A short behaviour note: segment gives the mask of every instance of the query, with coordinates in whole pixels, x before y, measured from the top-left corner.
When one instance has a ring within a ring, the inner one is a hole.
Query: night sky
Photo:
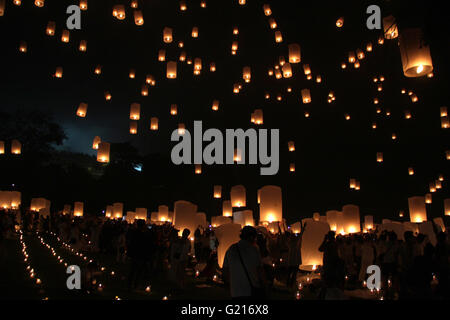
[[[428,184],[442,174],[446,179],[441,190],[433,195],[433,204],[428,207],[429,217],[443,216],[443,199],[450,197],[447,181],[450,177],[445,151],[450,149],[448,130],[441,129],[439,110],[449,102],[449,31],[444,9],[432,1],[265,1],[247,0],[246,6],[239,6],[238,0],[218,1],[207,0],[207,8],[201,8],[198,1],[188,1],[188,11],[180,12],[179,1],[138,1],[146,23],[142,26],[135,26],[130,1],[88,1],[88,11],[82,11],[82,30],[71,30],[69,44],[60,41],[67,17],[65,10],[74,1],[46,0],[43,8],[34,7],[33,1],[26,1],[19,7],[7,0],[5,16],[0,17],[1,60],[0,87],[0,111],[40,109],[53,116],[66,132],[68,137],[61,149],[96,155],[91,145],[95,135],[111,143],[130,141],[142,155],[150,155],[170,161],[170,134],[182,121],[189,130],[195,120],[203,120],[203,128],[251,128],[250,115],[258,107],[264,110],[264,128],[280,128],[280,170],[277,176],[259,176],[259,166],[203,166],[203,174],[195,177],[193,166],[176,167],[168,163],[167,175],[180,176],[179,182],[169,186],[174,194],[165,199],[194,201],[209,215],[220,215],[218,203],[211,205],[213,184],[223,185],[226,196],[231,186],[241,183],[247,187],[248,208],[256,209],[256,189],[264,185],[275,184],[283,188],[285,215],[289,222],[312,216],[313,212],[325,212],[353,202],[361,207],[361,215],[372,214],[379,218],[397,216],[400,209],[407,213],[407,197],[428,193]],[[380,4],[383,16],[394,14],[401,27],[421,27],[431,48],[434,70],[434,78],[406,78],[403,73],[397,40],[386,40],[383,46],[376,44],[382,30],[367,30],[365,9],[372,4]],[[291,42],[301,44],[302,63],[293,65],[293,78],[278,80],[268,76],[267,71],[279,62],[280,55],[288,59],[288,46]],[[166,79],[166,63],[157,61],[159,49],[166,49],[166,61],[177,61],[183,49],[192,60],[199,56],[204,64],[200,76],[193,76],[193,65],[178,62],[177,80]],[[348,51],[365,48],[370,40],[375,50],[367,54],[358,70],[348,63]],[[137,135],[129,135],[129,110],[132,102],[141,103],[141,116]],[[277,44],[262,7],[269,3],[284,40]],[[122,22],[112,16],[112,5],[123,3],[126,7],[127,18]],[[156,87],[149,87],[149,96],[141,96],[141,87],[149,73],[156,78]],[[163,27],[172,27],[175,40],[170,45],[162,42]],[[81,101],[89,104],[87,118],[76,117],[76,110]],[[312,104],[302,105],[300,90],[311,89]],[[45,32],[48,21],[56,21],[56,36],[48,37]],[[251,83],[244,84],[242,74],[243,66],[251,66]],[[414,91],[420,99],[416,104],[401,92],[402,88]],[[355,178],[361,182],[361,191],[349,190],[349,178]],[[378,93],[373,77],[384,76],[383,91]],[[159,131],[149,131],[151,117],[159,117]],[[313,80],[307,80],[303,72],[305,62],[312,68]],[[62,80],[53,77],[57,66],[65,68]],[[231,44],[235,39],[240,43],[237,55],[231,55]],[[87,40],[87,53],[78,51],[80,40]],[[20,41],[27,41],[28,53],[18,51]],[[233,83],[243,83],[240,94],[233,94]],[[171,104],[178,104],[178,115],[174,117],[169,112]],[[211,106],[214,99],[220,100],[220,111],[212,111]],[[288,152],[287,141],[295,141],[296,153]],[[376,163],[376,152],[384,152],[384,163]],[[199,27],[199,37],[193,40],[191,32],[193,26]],[[326,98],[332,90],[337,100],[329,105]],[[344,28],[336,28],[336,19],[345,17]],[[209,72],[209,62],[216,62],[217,72]],[[102,65],[102,75],[96,75],[93,71],[97,65]],[[129,79],[129,69],[136,69],[136,79]],[[405,120],[404,110],[411,110],[412,120]],[[296,173],[289,173],[290,162],[296,163]],[[112,93],[112,101],[105,101],[104,91]],[[321,85],[314,82],[316,74],[323,76]],[[159,168],[144,168],[149,176]],[[413,167],[416,175],[408,176],[408,167]],[[233,27],[239,27],[239,35],[233,35]],[[341,62],[347,62],[347,70],[341,70]],[[377,107],[372,103],[375,97],[381,100]],[[184,41],[184,49],[177,46],[179,41]],[[377,122],[377,130],[372,129],[372,122]],[[345,114],[350,114],[351,120],[345,121]],[[277,95],[282,95],[282,102],[276,100]],[[309,119],[304,116],[305,111],[310,113]],[[394,132],[398,140],[390,139]],[[159,203],[148,209],[154,211]],[[376,107],[383,111],[377,115]],[[266,92],[272,97],[266,100]]]

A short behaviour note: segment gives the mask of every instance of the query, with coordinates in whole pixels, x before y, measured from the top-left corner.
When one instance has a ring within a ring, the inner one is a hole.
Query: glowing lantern
[[[338,221],[337,215],[338,217],[338,211],[332,210],[326,212],[326,218],[331,230],[334,231],[338,230],[337,229]]]
[[[398,37],[398,29],[395,17],[394,18],[391,14],[390,16],[383,18],[384,37],[387,39],[394,39]]]
[[[246,210],[244,211],[234,212],[233,215],[233,223],[235,224],[239,224],[241,227],[242,228],[246,226],[254,226],[253,212],[250,210]]]
[[[238,35],[239,33],[239,29],[236,27],[234,27],[233,30],[233,35]]]
[[[169,61],[167,64],[167,78],[170,79],[175,79],[177,76],[177,63],[174,61]]]
[[[163,31],[163,41],[166,43],[171,43],[173,40],[173,35],[172,28],[166,27],[165,27]]]
[[[124,5],[114,5],[113,9],[113,13],[112,13],[114,17],[115,17],[119,20],[124,20],[126,16],[125,9]]]
[[[199,34],[198,27],[193,27],[191,34],[192,38],[198,38]]]
[[[447,107],[441,107],[440,110],[440,117],[446,117],[448,116]]]
[[[436,226],[440,232],[445,232],[446,230],[444,222],[442,218],[440,217],[436,218],[434,218],[433,221]]]
[[[231,217],[232,215],[232,204],[231,200],[224,200],[222,204],[222,215],[225,217]]]
[[[277,24],[275,20],[276,19],[270,18],[269,19],[269,24],[271,29],[275,29],[277,28]]]
[[[412,197],[408,198],[408,202],[410,215],[410,221],[414,223],[420,223],[426,221],[427,221],[427,215],[425,203],[425,198],[423,197],[415,196],[417,197]]]
[[[232,187],[230,193],[232,207],[245,207],[246,205],[246,191],[245,187],[241,185],[237,185]]]
[[[110,101],[112,99],[112,95],[107,91],[104,93],[105,99],[106,101]]]
[[[250,67],[247,66],[243,68],[243,77],[244,81],[248,83],[249,81],[250,83],[251,77],[251,71]]]
[[[414,175],[414,169],[411,167],[408,168],[408,173],[410,176]]]
[[[159,119],[156,117],[152,117],[151,119],[150,130],[154,131],[158,130],[159,126]]]
[[[62,212],[63,215],[69,215],[71,212],[71,205],[67,204],[65,205],[64,206]]]
[[[302,100],[304,104],[312,103],[311,102],[311,97],[310,90],[308,89],[303,89],[302,91],[301,89]]]
[[[129,76],[130,79],[134,79],[136,75],[135,70],[134,69],[130,69]]]
[[[113,218],[116,219],[122,219],[123,217],[123,203],[113,203]]]
[[[152,75],[147,75],[146,78],[146,83],[152,86],[155,86],[156,85],[156,81]]]
[[[4,141],[0,141],[0,154],[5,154],[5,145]]]
[[[39,7],[43,7],[45,3],[45,0],[35,0],[35,6]]]
[[[170,114],[173,116],[177,115],[178,109],[176,104],[172,104],[170,108]]]
[[[86,11],[88,8],[88,4],[87,0],[80,0],[80,2],[79,6],[81,10]]]
[[[276,31],[275,34],[275,42],[277,43],[281,43],[283,40],[282,35],[280,31]]]
[[[282,191],[280,187],[276,186],[269,185],[261,188],[259,192],[260,196],[260,217],[259,221],[276,222],[282,222]]]
[[[213,197],[216,199],[220,199],[222,196],[222,186],[218,185],[215,185],[214,188]]]
[[[316,212],[314,213],[313,214],[313,220],[316,221],[320,221],[320,213]]]
[[[299,63],[301,60],[301,50],[300,45],[296,44],[291,44],[288,46],[289,52],[289,62],[292,63]]]
[[[357,49],[356,52],[357,57],[359,60],[363,60],[365,58],[365,54],[364,53],[361,49]]]
[[[102,67],[99,65],[97,65],[94,71],[95,74],[100,75],[102,70]]]
[[[285,63],[282,68],[283,73],[283,77],[286,78],[291,78],[293,73],[292,72],[292,68],[290,63]]]
[[[266,16],[270,16],[272,13],[271,9],[269,4],[264,4],[263,7],[264,13]]]
[[[135,220],[147,220],[147,209],[145,208],[136,208],[135,213]]]
[[[288,148],[289,152],[294,152],[295,150],[295,142],[293,141],[289,141],[288,144]]]
[[[219,102],[218,100],[214,100],[212,104],[212,110],[214,111],[218,111],[219,109]]]
[[[355,205],[347,205],[342,207],[342,215],[344,231],[346,233],[357,233],[361,231],[360,228],[360,220],[359,207]]]
[[[341,17],[336,21],[336,26],[339,28],[343,27],[344,23],[344,19],[345,18]]]
[[[46,34],[50,36],[54,36],[55,35],[55,31],[56,25],[54,21],[49,21],[47,25],[46,32]]]
[[[444,202],[444,215],[446,216],[450,216],[450,199],[445,199]]]
[[[79,107],[78,105],[77,113],[76,111],[77,116],[82,117],[86,117],[87,113],[88,104],[86,103],[80,103]]]
[[[23,53],[26,53],[27,51],[27,43],[25,41],[21,41],[19,47],[19,51]]]
[[[302,265],[300,266],[300,270],[313,271],[316,266],[323,264],[323,253],[318,251],[318,249],[322,243],[325,236],[330,230],[329,224],[323,222],[309,221],[306,224],[302,239],[301,250]]]
[[[448,129],[450,126],[450,124],[449,117],[447,116],[443,117],[441,117],[441,128],[446,129]]]
[[[368,43],[366,46],[366,50],[367,52],[371,52],[373,50],[373,46],[372,43]]]
[[[75,202],[74,205],[74,216],[77,217],[82,217],[83,215],[84,207],[84,203],[82,202]]]
[[[215,230],[215,234],[219,242],[219,245],[217,249],[217,254],[218,264],[220,268],[222,268],[225,255],[229,247],[235,243],[239,242],[240,238],[240,234],[241,226],[233,223],[228,223],[220,226]]]
[[[308,64],[304,64],[303,66],[304,72],[305,75],[309,75],[311,74],[311,70],[309,65]]]
[[[202,168],[200,164],[196,164],[195,167],[195,171],[194,169],[195,174],[201,174],[202,172]]]
[[[169,209],[168,207],[164,205],[160,205],[158,208],[157,221],[159,221],[164,222],[169,220]]]
[[[290,229],[292,233],[296,234],[300,234],[301,232],[301,222],[296,222],[290,226]]]
[[[433,65],[429,46],[424,43],[423,34],[421,29],[404,29],[400,34],[399,43],[404,75],[407,77],[421,77],[433,71]]]
[[[263,123],[263,110],[261,109],[256,109],[253,114],[254,119],[254,123],[257,125],[262,125]]]
[[[179,123],[178,126],[178,134],[180,135],[184,135],[185,133],[185,127],[184,123]]]
[[[405,112],[405,119],[406,119],[408,120],[412,118],[412,115],[410,110],[405,110],[404,114]]]
[[[174,203],[174,212],[173,223],[176,229],[179,230],[179,235],[181,235],[183,230],[186,228],[190,230],[192,237],[195,231],[198,226],[196,224],[196,220],[197,206],[187,201],[180,200]]]
[[[101,138],[99,136],[95,136],[93,142],[92,147],[94,150],[98,150],[99,149],[99,145],[101,142]]]
[[[181,0],[180,3],[180,10],[182,11],[186,11],[187,9],[186,1],[185,0]]]
[[[110,144],[106,142],[100,142],[98,145],[97,157],[97,161],[103,163],[108,163],[110,158]]]
[[[140,104],[136,103],[132,103],[130,107],[130,120],[139,120],[140,118]]]
[[[234,84],[233,88],[233,92],[237,94],[238,93],[240,92],[240,85],[236,83],[237,84]]]
[[[447,150],[446,153],[446,160],[450,160],[450,150]]]
[[[432,195],[429,193],[425,195],[425,203],[427,204],[431,204],[432,202]]]
[[[205,0],[202,0],[200,4],[201,8],[206,8],[207,5]]]
[[[138,124],[136,121],[132,121],[130,122],[130,126],[129,133],[132,134],[137,134]]]
[[[354,52],[352,51],[350,51],[348,57],[349,64],[350,63],[355,63],[356,61],[356,57]]]
[[[289,170],[291,172],[295,172],[295,163],[290,163]]]
[[[67,30],[63,30],[62,32],[61,41],[65,43],[68,43],[70,39],[70,32]]]
[[[56,71],[54,76],[57,78],[62,78],[63,74],[63,69],[62,67],[58,67],[57,66]]]
[[[377,155],[377,161],[378,163],[382,163],[383,161],[383,154],[382,152],[378,152]]]
[[[144,85],[146,84],[142,85],[141,90],[141,95],[144,96],[148,96],[149,92],[149,90],[148,85]]]
[[[216,70],[216,66],[214,62],[211,62],[210,65],[210,72],[215,72]]]
[[[241,5],[245,5],[246,4],[246,0],[239,0],[239,4]]]
[[[4,16],[5,10],[5,0],[0,0],[0,16]]]

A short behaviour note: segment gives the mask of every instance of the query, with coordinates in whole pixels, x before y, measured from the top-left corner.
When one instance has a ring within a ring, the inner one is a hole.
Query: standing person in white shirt
[[[230,284],[231,295],[232,299],[244,300],[253,299],[261,299],[265,298],[265,280],[260,252],[256,243],[257,235],[256,229],[250,226],[246,226],[241,230],[240,241],[230,246],[225,255],[223,266],[223,270],[224,280]]]

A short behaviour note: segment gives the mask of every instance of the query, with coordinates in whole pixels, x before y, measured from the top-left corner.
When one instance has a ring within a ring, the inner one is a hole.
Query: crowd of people
[[[275,286],[294,291],[298,290],[298,281],[301,263],[302,233],[279,232],[274,234],[261,227],[244,227],[241,232],[241,240],[227,250],[222,268],[218,267],[217,248],[220,244],[215,236],[214,228],[204,228],[200,226],[192,233],[188,230],[176,230],[170,223],[158,224],[147,224],[142,219],[130,224],[122,220],[91,217],[73,219],[69,216],[58,215],[43,217],[36,213],[28,212],[20,216],[19,222],[13,214],[0,213],[0,244],[15,231],[15,225],[19,224],[24,232],[53,232],[75,249],[84,252],[97,252],[111,257],[116,263],[128,266],[127,286],[131,290],[140,290],[156,278],[163,278],[173,284],[175,292],[185,290],[188,269],[192,270],[198,277],[213,281],[219,276],[229,288],[231,297],[236,299],[255,298],[269,298]],[[346,299],[348,290],[362,289],[366,287],[367,267],[373,265],[379,266],[382,274],[381,281],[385,299],[423,298],[449,298],[450,269],[448,233],[437,233],[437,242],[434,246],[425,235],[405,232],[402,240],[393,232],[375,230],[365,234],[337,235],[332,230],[327,234],[318,250],[323,253],[323,265],[314,271],[318,279],[307,284],[316,299]]]

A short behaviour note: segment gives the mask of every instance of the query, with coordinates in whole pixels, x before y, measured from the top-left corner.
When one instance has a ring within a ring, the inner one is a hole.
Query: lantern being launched
[[[360,218],[359,207],[355,205],[345,205],[347,206],[343,206],[342,210],[344,227],[344,232],[348,234],[354,233],[358,233],[361,231],[360,222]]]
[[[179,230],[180,237],[185,228],[190,230],[190,236],[194,236],[194,233],[198,225],[196,225],[196,220],[197,206],[190,202],[182,200],[174,202],[174,218],[173,222],[176,229]]]
[[[410,215],[410,221],[413,223],[421,223],[425,221],[427,221],[427,214],[426,210],[425,197],[416,196],[408,198],[408,203]]]
[[[222,212],[224,217],[232,217],[232,209],[231,200],[225,200],[227,201],[223,201],[222,206]]]
[[[219,242],[219,245],[217,249],[218,263],[220,268],[222,268],[225,255],[229,247],[235,243],[239,242],[240,238],[239,237],[240,235],[241,225],[232,223],[228,223],[220,226],[215,230],[215,234]]]
[[[84,207],[84,203],[82,202],[75,202],[74,205],[74,216],[77,217],[82,217],[83,215]]]
[[[309,221],[306,224],[304,232],[302,239],[301,250],[302,265],[300,267],[301,270],[309,271],[313,271],[318,265],[323,265],[323,253],[318,250],[323,241],[325,236],[330,230],[329,225],[323,222]]]
[[[97,157],[97,161],[103,163],[108,163],[110,160],[110,144],[106,142],[100,142],[98,145]]]
[[[246,190],[244,186],[242,185],[232,186],[230,193],[232,207],[238,207],[238,208],[247,206],[246,205]]]
[[[405,29],[400,32],[399,43],[404,75],[407,77],[421,77],[433,72],[433,65],[429,46],[425,42],[422,30],[417,28]]]
[[[260,204],[260,217],[259,221],[274,222],[282,222],[282,191],[280,187],[276,186],[269,185],[261,188],[259,192]]]
[[[242,228],[246,226],[254,226],[254,223],[253,214],[252,210],[247,210],[243,211],[235,212],[233,214],[233,223],[241,225],[241,229]]]

